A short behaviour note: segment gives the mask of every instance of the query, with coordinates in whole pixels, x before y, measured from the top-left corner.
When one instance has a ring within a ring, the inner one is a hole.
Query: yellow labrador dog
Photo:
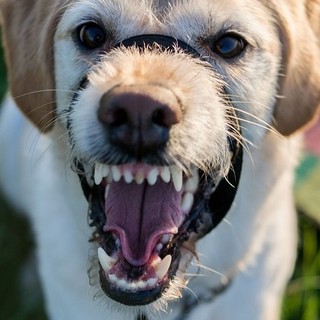
[[[0,131],[0,175],[4,191],[17,207],[29,214],[35,233],[40,273],[49,317],[58,320],[118,319],[223,320],[278,320],[283,290],[295,264],[296,222],[292,193],[293,173],[297,160],[300,130],[316,115],[320,96],[319,0],[90,0],[0,0],[2,30],[9,74],[10,92],[1,110]]]

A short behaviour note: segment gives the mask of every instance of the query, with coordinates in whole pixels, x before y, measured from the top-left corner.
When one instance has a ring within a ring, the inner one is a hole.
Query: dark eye
[[[217,54],[224,58],[228,59],[233,58],[241,54],[244,50],[247,44],[245,40],[239,36],[230,34],[229,35],[225,35],[220,38],[216,41],[214,43],[212,47],[211,48],[212,51]]]
[[[101,47],[105,44],[106,40],[106,34],[103,28],[98,25],[99,24],[93,23],[88,23],[79,27],[78,32],[79,38],[82,44],[88,49],[95,49]]]

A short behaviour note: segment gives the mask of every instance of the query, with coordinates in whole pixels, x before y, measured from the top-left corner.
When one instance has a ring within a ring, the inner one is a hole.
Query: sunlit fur
[[[318,0],[229,0],[0,0],[1,19],[10,83],[10,92],[1,110],[0,127],[0,181],[5,194],[20,210],[28,213],[36,239],[39,270],[49,317],[54,320],[105,320],[136,320],[139,315],[145,315],[149,319],[182,320],[279,320],[282,294],[293,269],[297,239],[293,192],[294,170],[299,157],[300,135],[296,132],[309,122],[318,109],[320,78],[318,36],[320,8]],[[186,172],[197,167],[207,174],[224,176],[230,165],[227,138],[228,133],[242,143],[244,152],[241,178],[235,199],[224,220],[211,232],[197,242],[195,234],[182,246],[180,266],[168,289],[160,299],[147,306],[135,307],[124,306],[107,297],[101,290],[98,277],[97,245],[88,242],[94,231],[88,224],[88,206],[73,166],[75,158],[82,161],[87,175],[91,176],[93,164],[107,155],[109,162],[124,162],[125,155],[112,151],[97,119],[97,111],[101,97],[115,84],[148,84],[155,82],[168,86],[182,102],[183,118],[171,131],[170,139],[163,155],[166,162],[180,166]],[[167,35],[185,42],[199,52],[200,58],[191,57],[177,48],[170,52],[148,47],[142,50],[114,46],[126,38],[142,34]],[[89,21],[98,21],[108,33],[104,50],[86,50],[78,41],[77,28]],[[236,34],[246,40],[247,46],[240,56],[230,60],[212,52],[211,41],[226,33]],[[242,134],[232,131],[235,119],[239,121]],[[86,88],[79,89],[80,82],[87,77],[88,81]],[[223,292],[212,294],[229,282],[230,286]],[[232,107],[236,115],[228,113]]]
[[[117,85],[152,84],[170,88],[178,98],[183,108],[183,120],[172,128],[168,147],[166,147],[164,158],[168,159],[168,163],[176,163],[187,169],[193,165],[208,173],[213,172],[222,175],[226,173],[229,166],[226,113],[228,106],[221,98],[222,82],[211,70],[208,64],[182,53],[163,53],[146,49],[143,53],[133,49],[118,49],[103,59],[89,74],[89,86],[81,92],[68,116],[71,123],[71,132],[73,136],[74,146],[73,150],[78,157],[93,163],[102,159],[104,155],[112,163],[117,163],[117,154],[112,153],[103,133],[104,129],[97,119],[96,114],[102,95]],[[216,150],[216,152],[208,153],[208,149]]]

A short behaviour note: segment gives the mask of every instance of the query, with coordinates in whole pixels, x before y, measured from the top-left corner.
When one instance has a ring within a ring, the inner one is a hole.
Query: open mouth
[[[176,165],[166,166],[159,166],[138,162],[116,165],[110,165],[99,163],[84,166],[80,161],[74,160],[82,187],[89,204],[90,226],[95,228],[92,240],[98,244],[98,252],[100,285],[105,294],[114,300],[127,305],[145,305],[153,302],[162,296],[168,289],[178,270],[184,247],[187,251],[194,246],[196,240],[204,236],[220,223],[229,210],[233,202],[240,179],[242,164],[242,150],[241,141],[228,136],[230,155],[229,172],[224,176],[213,172],[209,175],[195,167],[188,168],[187,174]],[[239,132],[239,127],[236,122],[234,128]]]
[[[121,303],[129,305],[141,305],[150,303],[160,297],[169,285],[170,281],[178,269],[180,258],[180,249],[183,243],[188,240],[189,232],[184,226],[195,204],[200,184],[198,169],[191,170],[189,175],[184,174],[181,169],[176,166],[154,166],[140,163],[119,165],[106,165],[98,163],[94,167],[91,180],[82,178],[82,185],[89,201],[92,223],[96,228],[96,235],[95,239],[99,244],[98,255],[100,267],[100,283],[103,290],[109,297]]]

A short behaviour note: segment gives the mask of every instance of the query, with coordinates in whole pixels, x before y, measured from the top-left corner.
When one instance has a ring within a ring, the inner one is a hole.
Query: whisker
[[[74,90],[60,89],[41,89],[43,90],[38,90],[32,91],[22,94],[12,97],[17,100],[24,97],[37,94],[44,93],[48,93],[55,92],[53,93],[59,92],[70,93],[74,93],[78,92]]]
[[[204,265],[199,262],[192,262],[192,264],[193,264],[201,269],[206,270],[204,271],[209,271],[209,272],[219,276],[225,280],[229,279],[228,278],[227,276],[218,271]]]
[[[189,277],[207,277],[207,276],[206,274],[196,273],[184,273],[184,276]]]
[[[190,287],[186,286],[184,289],[189,292],[191,293],[191,294],[196,300],[198,303],[200,301],[198,296],[197,295]]]
[[[240,247],[241,241],[237,233],[236,232],[234,225],[226,218],[223,218],[222,222],[228,225],[230,228],[234,237],[236,238],[237,242],[237,243]]]
[[[274,133],[275,134],[279,137],[282,137],[282,135],[274,128],[266,122],[262,120],[258,120],[260,119],[256,117],[254,118],[261,122],[261,124],[253,121],[251,121],[247,119],[238,117],[230,116],[230,118],[237,119],[241,121],[255,126],[258,127],[265,129],[270,132]],[[239,111],[238,109],[235,110]],[[250,115],[253,117],[255,116]]]

